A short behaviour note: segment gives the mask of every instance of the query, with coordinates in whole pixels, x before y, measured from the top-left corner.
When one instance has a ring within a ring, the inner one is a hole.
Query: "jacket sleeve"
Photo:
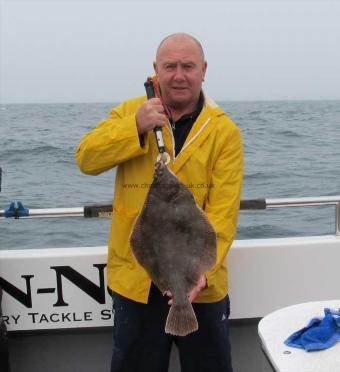
[[[217,234],[217,256],[215,265],[206,273],[208,287],[214,284],[214,277],[216,272],[221,266],[232,243],[237,231],[237,222],[240,204],[240,198],[242,185],[243,171],[243,151],[240,131],[236,126],[231,135],[224,145],[214,166],[212,173],[211,185],[204,209]]]
[[[134,157],[142,155],[148,152],[149,143],[148,145],[147,135],[141,138],[138,134],[135,113],[126,109],[126,103],[123,103],[112,110],[108,119],[100,122],[97,127],[85,135],[82,139],[76,151],[76,160],[81,171],[90,175],[97,175],[114,167],[118,164],[126,161]]]

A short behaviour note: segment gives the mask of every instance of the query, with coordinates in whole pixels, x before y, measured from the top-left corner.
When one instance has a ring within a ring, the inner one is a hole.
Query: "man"
[[[161,97],[148,100],[144,97],[128,100],[113,109],[108,119],[103,121],[82,139],[77,152],[77,159],[80,169],[87,174],[95,175],[117,166],[108,257],[108,284],[112,291],[115,311],[114,322],[114,346],[111,372],[139,371],[167,372],[172,341],[176,342],[179,352],[182,372],[232,372],[228,330],[229,300],[227,293],[227,270],[225,258],[236,232],[242,179],[242,147],[239,129],[214,102],[203,93],[202,88],[207,66],[201,44],[190,35],[179,33],[168,36],[162,41],[157,51],[154,67]],[[163,296],[153,284],[145,270],[138,264],[129,245],[129,237],[135,220],[142,208],[148,190],[146,186],[151,184],[158,150],[152,129],[156,126],[162,127],[166,150],[170,155],[169,167],[184,184],[188,185],[198,204],[205,212],[217,234],[217,258],[215,266],[201,278],[189,295],[198,320],[199,330],[185,337],[175,337],[164,333],[166,317],[172,300]],[[170,118],[165,115],[165,108]]]

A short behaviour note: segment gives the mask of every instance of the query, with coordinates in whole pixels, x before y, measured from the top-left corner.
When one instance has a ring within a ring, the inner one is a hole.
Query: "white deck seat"
[[[328,301],[309,302],[286,307],[271,313],[263,318],[259,323],[258,330],[264,352],[270,361],[275,371],[282,372],[340,372],[340,342],[328,349],[320,351],[307,352],[302,349],[292,348],[285,345],[284,342],[292,333],[306,326],[313,317],[324,317],[324,308],[340,308],[340,300],[332,300]]]

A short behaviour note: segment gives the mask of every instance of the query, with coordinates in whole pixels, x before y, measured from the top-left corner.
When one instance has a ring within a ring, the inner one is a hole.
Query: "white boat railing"
[[[0,210],[0,219],[5,218],[29,218],[62,217],[110,217],[112,213],[112,205],[104,203],[102,204],[87,205],[82,207],[64,208],[60,208],[28,209],[23,207],[22,203],[18,202],[13,202],[10,207],[4,210]],[[339,236],[340,234],[340,195],[335,196],[308,197],[292,198],[264,199],[247,199],[241,201],[240,210],[258,210],[275,208],[296,207],[318,206],[335,205],[335,234]]]
[[[270,199],[266,199],[266,208],[272,208],[293,207],[299,207],[328,205],[335,205],[335,234],[340,237],[340,196],[326,196],[324,197],[315,197],[293,198]]]

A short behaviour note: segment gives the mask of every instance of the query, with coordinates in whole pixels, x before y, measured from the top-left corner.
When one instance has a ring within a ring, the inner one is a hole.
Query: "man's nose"
[[[183,66],[178,65],[175,71],[174,79],[178,81],[185,80],[184,71],[182,67]]]

